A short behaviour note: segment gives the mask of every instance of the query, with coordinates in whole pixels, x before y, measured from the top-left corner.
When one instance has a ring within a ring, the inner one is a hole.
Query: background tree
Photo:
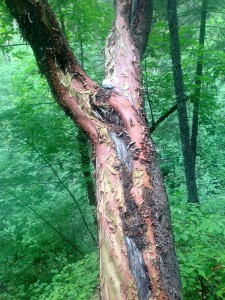
[[[195,83],[196,87],[194,93],[193,106],[192,129],[190,145],[191,152],[193,164],[193,168],[195,169],[196,165],[197,139],[198,134],[199,118],[199,111],[201,95],[201,90],[202,80],[201,78],[203,74],[203,59],[205,39],[206,31],[206,24],[207,10],[208,0],[204,0],[202,1],[201,10],[201,20],[200,24],[199,43],[199,52],[197,60],[196,69],[196,78]]]
[[[174,83],[176,96],[179,125],[181,138],[182,148],[184,160],[185,173],[187,185],[188,193],[188,198],[190,202],[197,203],[199,202],[198,195],[195,172],[194,161],[190,145],[190,136],[188,118],[186,104],[186,95],[185,95],[183,78],[182,69],[180,49],[179,40],[178,25],[177,12],[177,5],[176,0],[168,0],[168,20],[170,33],[171,51],[173,66]]]
[[[188,200],[193,203],[199,203],[199,199],[196,178],[196,162],[197,140],[198,130],[199,108],[201,93],[201,79],[203,68],[203,54],[205,37],[206,19],[207,1],[202,1],[201,14],[201,19],[199,39],[199,50],[200,52],[198,56],[196,70],[196,78],[195,82],[196,86],[194,96],[193,117],[191,134],[190,134],[187,111],[186,104],[186,98],[184,87],[184,82],[182,69],[181,56],[179,42],[177,11],[177,2],[173,0],[168,0],[168,19],[170,32],[171,50],[173,66],[174,83],[176,95],[178,116],[184,160],[185,173],[188,192]],[[169,111],[170,114],[173,111]]]

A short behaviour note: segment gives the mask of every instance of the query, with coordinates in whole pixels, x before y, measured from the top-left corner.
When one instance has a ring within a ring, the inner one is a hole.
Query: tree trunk
[[[63,32],[66,37],[65,24],[64,16],[63,14],[61,1],[58,2],[59,16],[60,24]]]
[[[168,203],[166,194],[160,173],[153,144],[149,137],[143,107],[141,80],[140,58],[143,54],[149,31],[152,8],[152,1],[147,0],[133,1],[133,6],[130,0],[116,0],[116,19],[106,47],[106,65],[105,80],[100,88],[87,76],[75,59],[49,6],[45,0],[6,0],[7,5],[12,14],[17,20],[24,37],[32,47],[40,69],[47,79],[54,95],[60,105],[87,133],[92,141],[95,161],[95,171],[98,208],[100,267],[100,291],[102,300],[120,300],[181,299],[181,287],[178,266],[174,247]]]
[[[82,172],[86,183],[87,191],[87,195],[90,206],[91,205],[96,207],[97,206],[96,193],[94,185],[91,174],[90,156],[87,135],[80,129],[78,129],[77,140],[78,138],[79,145],[79,149],[81,160]]]
[[[177,8],[177,4],[176,0],[167,0],[168,8],[167,6],[170,36],[171,54],[172,58],[173,70],[174,84],[176,97],[179,126],[181,139],[182,149],[184,161],[185,174],[187,186],[188,194],[188,201],[191,203],[199,203],[198,191],[197,187],[195,171],[195,166],[194,161],[192,155],[190,144],[190,136],[188,120],[186,104],[186,98],[184,89],[184,85],[182,69],[179,39],[178,27]]]
[[[202,81],[201,77],[203,73],[203,56],[205,37],[206,24],[207,8],[207,4],[208,0],[202,0],[201,13],[200,33],[199,36],[199,52],[197,60],[195,86],[193,111],[192,124],[191,147],[191,148],[192,153],[194,168],[196,164],[197,144],[198,129],[199,117],[199,111],[200,105],[201,91]]]

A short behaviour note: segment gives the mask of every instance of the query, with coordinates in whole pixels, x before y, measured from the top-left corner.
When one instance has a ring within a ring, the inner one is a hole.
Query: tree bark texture
[[[171,53],[173,69],[174,84],[176,97],[178,118],[182,148],[184,163],[186,181],[187,185],[188,195],[188,201],[192,203],[199,203],[198,191],[197,187],[195,170],[195,166],[191,150],[190,143],[190,133],[189,128],[187,111],[186,104],[186,98],[185,94],[183,76],[181,60],[180,48],[178,28],[177,5],[177,0],[167,0],[168,21],[169,25],[170,37]]]
[[[181,287],[178,266],[174,246],[168,202],[158,165],[153,144],[149,136],[143,107],[140,59],[146,46],[152,10],[152,1],[146,0],[135,1],[127,0],[119,0],[115,1],[116,18],[110,35],[108,39],[105,53],[106,57],[105,79],[101,88],[87,76],[80,66],[72,53],[53,13],[46,0],[6,0],[7,5],[12,14],[17,20],[23,35],[32,47],[40,69],[47,79],[54,95],[59,104],[70,117],[74,119],[89,136],[92,142],[95,165],[96,188],[98,203],[99,242],[100,262],[100,282],[101,300],[153,300],[181,299]]]

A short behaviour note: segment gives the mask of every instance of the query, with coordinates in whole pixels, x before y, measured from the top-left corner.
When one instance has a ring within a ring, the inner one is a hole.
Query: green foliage
[[[0,162],[0,207],[3,216],[0,221],[1,230],[0,261],[1,299],[30,299],[33,292],[28,287],[34,283],[48,285],[55,273],[60,271],[70,263],[82,259],[83,255],[96,250],[96,240],[95,209],[89,205],[87,195],[87,185],[92,179],[87,177],[87,171],[91,174],[89,161],[81,162],[82,151],[85,151],[85,159],[90,151],[90,145],[81,148],[77,140],[78,130],[57,106],[44,79],[41,79],[35,62],[29,48],[23,46],[5,47],[7,45],[24,43],[17,34],[17,26],[10,18],[7,11],[4,7],[0,7],[1,38],[0,42],[4,50],[0,58],[0,92],[1,96],[0,109],[1,139]],[[67,29],[66,33],[72,48],[76,50],[78,58],[94,79],[101,82],[103,75],[103,55],[102,51],[112,18],[112,6],[110,2],[88,0],[88,5],[82,1],[54,1],[55,9],[58,14],[61,25],[65,25]]]
[[[11,20],[10,15],[3,2],[1,2],[0,5],[0,45],[6,44],[7,45],[12,38],[14,34],[13,23],[9,21]],[[4,53],[6,54],[8,49],[7,48],[3,48]]]
[[[223,299],[225,296],[224,290],[225,284],[224,270],[225,266],[225,255],[224,251],[225,243],[225,217],[224,213],[225,203],[225,199],[220,202],[220,210],[215,205],[213,200],[202,204],[201,209],[199,207],[192,205],[188,205],[182,202],[178,205],[172,207],[173,225],[177,250],[182,280],[184,299]]]
[[[221,105],[224,97],[224,55],[223,47],[224,41],[223,36],[219,32],[223,26],[221,16],[217,14],[215,6],[225,4],[214,0],[214,3],[210,2],[207,24],[207,40],[204,52],[204,76],[202,76],[202,91],[201,95],[197,163],[196,167],[198,184],[202,208],[186,206],[186,189],[176,113],[167,118],[157,129],[153,135],[160,162],[162,173],[166,183],[172,208],[173,225],[182,278],[184,298],[189,300],[206,299],[225,299],[225,284],[224,280],[225,270],[225,261],[224,250],[225,246],[224,233],[225,218],[224,179],[225,144],[224,135],[224,105]],[[150,36],[150,41],[143,66],[145,90],[149,95],[146,99],[146,108],[150,125],[171,108],[175,103],[171,65],[168,32],[165,9],[167,1],[160,1],[156,6],[155,20],[153,24],[153,30]],[[199,6],[202,1],[178,1],[180,21],[180,44],[182,52],[182,64],[184,75],[186,93],[188,100],[187,104],[190,121],[192,116],[193,97],[195,86],[196,58],[200,51],[198,47],[199,21],[200,11]],[[210,14],[213,9],[214,15]]]
[[[30,299],[29,286],[38,280],[42,283],[50,283],[53,276],[52,270],[59,271],[69,263],[79,260],[85,254],[96,250],[96,226],[94,222],[94,209],[89,205],[86,193],[86,184],[88,178],[84,178],[83,170],[88,168],[88,161],[84,167],[80,162],[81,158],[80,146],[74,137],[77,135],[77,130],[71,120],[65,118],[64,114],[55,103],[45,82],[39,75],[33,56],[26,52],[26,65],[18,58],[13,58],[12,62],[1,66],[0,72],[2,72],[0,85],[1,95],[0,110],[1,138],[0,161],[0,204],[1,214],[0,225],[1,229],[0,236],[0,263],[1,299]]]
[[[87,300],[91,298],[98,285],[98,277],[99,273],[98,268],[97,253],[92,253],[94,254],[87,255],[81,260],[77,263],[66,265],[61,272],[54,275],[50,284],[42,283],[38,282],[30,286],[29,291],[32,296],[31,296],[30,300],[34,300],[38,299],[43,300],[58,300],[62,299],[81,300]],[[54,273],[54,270],[51,271]]]
[[[65,32],[70,45],[76,56],[84,69],[88,71],[89,76],[100,84],[104,74],[104,53],[105,39],[111,28],[113,17],[113,8],[112,1],[98,0],[89,0],[81,1],[77,0],[73,1],[63,0],[65,1],[57,0],[53,0],[49,2],[52,3],[54,10],[58,17],[60,23],[62,27],[65,27]]]

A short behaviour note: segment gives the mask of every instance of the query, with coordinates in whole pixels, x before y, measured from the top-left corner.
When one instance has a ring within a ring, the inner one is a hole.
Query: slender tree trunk
[[[82,68],[84,68],[84,52],[83,45],[83,41],[81,36],[79,36],[80,51],[80,63]]]
[[[59,16],[60,24],[63,32],[66,37],[65,25],[64,14],[63,14],[61,1],[58,2]]]
[[[143,108],[140,59],[144,52],[148,36],[152,9],[152,1],[146,0],[133,1],[133,6],[130,0],[116,0],[116,18],[112,31],[107,41],[105,79],[101,87],[97,86],[84,72],[74,57],[53,14],[46,0],[6,0],[7,6],[18,22],[25,39],[29,41],[32,47],[40,69],[45,75],[57,100],[61,106],[87,133],[92,141],[95,161],[95,171],[98,208],[101,299],[106,300],[154,300],[181,299],[181,287],[178,266],[174,247],[168,203],[166,194],[157,162],[153,144],[149,136]]]
[[[188,120],[186,104],[186,100],[181,62],[180,46],[179,39],[178,27],[177,8],[177,0],[167,0],[168,8],[167,6],[168,15],[168,19],[170,35],[171,53],[172,58],[173,70],[174,84],[176,97],[178,118],[180,131],[181,140],[184,162],[185,174],[187,186],[188,194],[188,201],[192,203],[199,203],[198,191],[197,187],[195,171],[195,167],[190,146],[190,136]]]
[[[89,202],[89,204],[96,207],[97,206],[96,193],[94,185],[92,178],[91,172],[90,161],[90,156],[88,144],[88,139],[86,134],[80,129],[78,129],[77,140],[78,138],[79,144],[79,150],[81,158],[82,172],[86,183],[87,189],[87,195]]]
[[[192,121],[192,127],[191,144],[191,148],[193,160],[194,168],[196,164],[197,142],[198,131],[199,117],[199,112],[201,95],[201,91],[202,81],[201,77],[203,73],[203,55],[205,39],[206,23],[207,10],[207,6],[208,0],[202,0],[201,15],[200,31],[199,38],[199,52],[197,60],[196,71],[195,89],[194,96],[193,114]]]
[[[152,133],[152,129],[155,128],[155,119],[153,111],[152,102],[150,97],[149,88],[149,83],[147,70],[146,57],[144,60],[144,65],[145,79],[144,77],[145,81],[145,94],[147,102],[148,107],[150,112],[151,118],[151,122],[150,133]]]

